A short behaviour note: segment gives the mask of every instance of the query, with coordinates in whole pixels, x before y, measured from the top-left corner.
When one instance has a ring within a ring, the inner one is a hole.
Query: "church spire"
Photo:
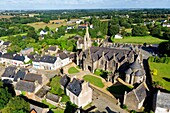
[[[84,50],[85,50],[91,47],[91,39],[89,33],[89,29],[88,31],[89,27],[88,29],[88,24],[86,24],[86,32],[84,38]]]

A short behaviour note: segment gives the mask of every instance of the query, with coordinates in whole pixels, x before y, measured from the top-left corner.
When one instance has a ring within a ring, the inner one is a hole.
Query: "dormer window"
[[[76,89],[74,89],[74,93],[76,93]]]

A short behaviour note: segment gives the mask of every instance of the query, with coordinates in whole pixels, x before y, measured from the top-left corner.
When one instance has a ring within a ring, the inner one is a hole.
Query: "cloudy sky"
[[[21,9],[85,9],[102,8],[170,8],[170,0],[0,0],[0,10],[4,10]]]

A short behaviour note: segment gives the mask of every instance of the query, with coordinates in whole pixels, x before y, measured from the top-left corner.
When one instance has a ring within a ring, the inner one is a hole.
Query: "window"
[[[112,67],[115,67],[115,62],[113,60],[112,65]]]
[[[101,65],[103,65],[104,61],[102,59],[101,61]]]

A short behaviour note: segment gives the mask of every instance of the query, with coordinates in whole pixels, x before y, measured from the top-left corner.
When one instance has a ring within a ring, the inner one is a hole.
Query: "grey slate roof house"
[[[147,91],[148,89],[144,81],[143,83],[142,83],[135,89],[134,89],[131,91],[127,93],[125,91],[124,99],[124,103],[123,104],[127,105],[128,109],[130,109],[134,110],[139,111],[139,109],[141,109],[143,105],[143,103],[147,95]]]
[[[23,80],[28,71],[27,69],[23,68],[22,68],[18,70],[14,78],[14,81],[17,82],[19,80],[17,79],[22,80]]]
[[[81,86],[83,81],[78,80],[74,78],[67,86],[66,88],[70,91],[77,96],[79,96],[80,92],[81,92],[82,88]]]
[[[40,61],[42,62],[49,63],[56,63],[54,62],[58,59],[56,57],[52,56],[44,55],[46,56],[41,57]]]
[[[12,66],[8,66],[10,67],[7,67],[1,77],[2,81],[6,80],[10,80],[12,82],[14,79],[16,72],[17,68]]]
[[[155,96],[154,104],[157,105],[153,107],[155,107],[155,113],[170,113],[170,94],[169,93],[165,93],[160,91],[159,90]]]
[[[66,90],[66,94],[70,97],[70,101],[75,104],[79,107],[83,107],[90,103],[91,101],[92,103],[92,90],[89,86],[89,83],[83,80],[78,80],[80,79],[73,78],[73,80],[71,80],[71,82],[67,85]]]
[[[18,82],[17,81],[16,88],[15,89],[20,91],[24,91],[33,93],[34,92],[36,88],[36,84],[33,82],[21,80]]]
[[[70,78],[66,75],[64,75],[60,80],[61,88],[64,90],[70,81]]]

